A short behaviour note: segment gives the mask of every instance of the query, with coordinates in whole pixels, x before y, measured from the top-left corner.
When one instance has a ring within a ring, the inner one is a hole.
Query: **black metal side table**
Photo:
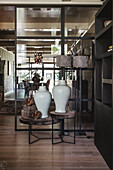
[[[76,113],[71,111],[69,112],[64,113],[50,112],[50,114],[52,118],[52,144],[54,144],[63,143],[61,142],[75,144],[75,135],[76,137],[75,132],[75,119]],[[74,133],[74,141],[72,142],[65,141],[63,138],[64,134],[64,129],[63,125],[64,119],[73,119],[74,120],[73,124],[74,122],[74,131],[73,129]],[[60,129],[60,133],[59,138],[62,139],[58,142],[56,142],[54,143],[54,125],[53,127],[54,123],[55,119],[56,120],[60,121],[61,124]]]
[[[48,137],[48,138],[47,137],[41,138],[36,135],[31,131],[33,131],[32,128],[33,125],[51,125],[52,123],[52,119],[50,116],[46,118],[41,118],[34,120],[36,119],[31,118],[27,118],[21,117],[19,120],[20,122],[24,124],[28,124],[29,126],[28,133],[29,131],[28,136],[29,144],[35,143],[36,142],[41,139],[43,139],[52,139]],[[31,136],[33,136],[37,139],[33,141],[31,141]],[[58,119],[57,118],[54,122],[54,123],[58,123]]]

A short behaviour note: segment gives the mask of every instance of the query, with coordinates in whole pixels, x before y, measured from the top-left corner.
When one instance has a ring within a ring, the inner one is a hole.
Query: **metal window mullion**
[[[64,37],[65,23],[65,7],[62,7],[61,10],[61,55],[64,55]],[[65,79],[65,68],[63,67],[61,67],[61,75],[60,80],[63,76],[63,79]]]
[[[17,9],[15,6],[15,132],[17,129]]]
[[[79,82],[80,80],[79,85],[79,90],[80,88],[79,95],[79,100],[80,98],[79,105],[79,114],[80,112],[79,119],[80,117],[79,122],[79,127],[81,131],[82,123],[82,71],[80,67],[79,74]]]
[[[50,36],[51,37],[47,36],[43,36],[45,37],[39,36],[17,36],[18,41],[20,38],[20,40],[23,39],[51,39],[49,40],[54,39],[61,39],[61,36],[54,36],[56,37],[52,36],[54,37]]]

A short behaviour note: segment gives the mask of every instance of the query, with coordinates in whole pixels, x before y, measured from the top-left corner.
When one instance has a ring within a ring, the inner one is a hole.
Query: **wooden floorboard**
[[[28,142],[28,132],[15,132],[14,129],[14,116],[0,115],[0,161],[7,161],[8,165],[7,170],[47,170],[65,170],[63,169],[70,170],[74,170],[72,169],[79,170],[109,170],[109,169],[102,157],[96,148],[94,144],[94,137],[93,139],[94,134],[87,134],[92,136],[93,137],[89,139],[85,136],[77,136],[76,139],[76,144],[72,144],[62,143],[54,145],[53,146],[50,139],[44,140],[40,140],[37,142],[33,144],[29,145]],[[38,135],[41,137],[51,137],[51,132],[40,132]],[[68,138],[70,137],[66,136],[66,140],[70,139]]]

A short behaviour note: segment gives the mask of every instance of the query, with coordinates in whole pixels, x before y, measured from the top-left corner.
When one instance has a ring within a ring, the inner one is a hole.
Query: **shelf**
[[[102,60],[98,60],[97,62],[96,60],[96,99],[101,101],[102,99]]]
[[[107,0],[100,9],[97,13],[96,16],[96,18],[101,17],[101,18],[106,16],[107,17],[112,15],[112,11],[111,13],[112,9],[112,2],[111,1],[113,0]],[[106,15],[103,15],[104,14]]]
[[[102,82],[106,84],[112,84],[112,79],[103,79]]]
[[[95,56],[95,59],[101,59],[105,57],[108,57],[112,55],[113,51],[109,51],[111,52],[106,52],[99,55]]]
[[[108,27],[111,29],[107,29],[107,31],[103,33],[105,34],[101,34],[104,32],[102,30],[102,32],[98,34],[98,38],[96,40],[96,56],[98,56],[104,53],[106,53],[110,45],[111,47],[112,43],[112,29],[113,27]]]
[[[112,107],[112,104],[108,103],[102,103],[104,104],[108,106],[108,107]]]
[[[111,112],[112,106],[112,104],[110,103],[102,103],[102,101],[97,99],[95,101],[99,106],[100,104],[102,108],[103,107],[108,110],[108,108]]]
[[[112,23],[111,23],[107,26],[105,27],[98,33],[97,34],[95,37],[97,39],[103,35],[103,34],[108,32],[109,30],[110,32],[110,28],[112,32],[113,21]]]
[[[103,79],[112,79],[112,56],[108,57],[105,57],[103,60]],[[111,82],[112,84],[112,81]]]
[[[111,104],[106,103],[102,103],[102,101],[96,100],[95,101],[96,105],[98,105],[101,110],[102,108],[108,111],[108,114],[112,111]]]
[[[102,100],[98,99],[94,100],[97,101],[101,103],[102,103]]]
[[[112,107],[112,84],[109,84],[103,83],[103,103],[110,107]]]
[[[102,103],[102,101],[97,99],[96,98],[96,103],[101,104],[103,105],[101,106],[104,106],[105,108],[105,106],[109,108],[110,110],[112,108],[112,104],[110,103]]]

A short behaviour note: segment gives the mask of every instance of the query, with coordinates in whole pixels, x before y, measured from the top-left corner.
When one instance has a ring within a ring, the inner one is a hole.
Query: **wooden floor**
[[[33,144],[29,145],[28,142],[28,132],[15,132],[14,129],[14,116],[10,116],[4,115],[5,116],[0,116],[0,161],[7,161],[8,165],[7,170],[55,170],[61,170],[65,169],[69,170],[73,169],[78,170],[109,170],[109,169],[101,156],[96,148],[94,144],[94,139],[93,137],[89,139],[85,136],[77,136],[76,140],[76,144],[68,144],[64,143],[53,145],[52,146],[51,141],[50,139],[46,140],[40,140],[37,142]],[[48,132],[43,132],[42,137],[47,136],[45,135],[51,136],[51,133],[48,134]],[[89,134],[87,135],[91,135],[93,134]]]

